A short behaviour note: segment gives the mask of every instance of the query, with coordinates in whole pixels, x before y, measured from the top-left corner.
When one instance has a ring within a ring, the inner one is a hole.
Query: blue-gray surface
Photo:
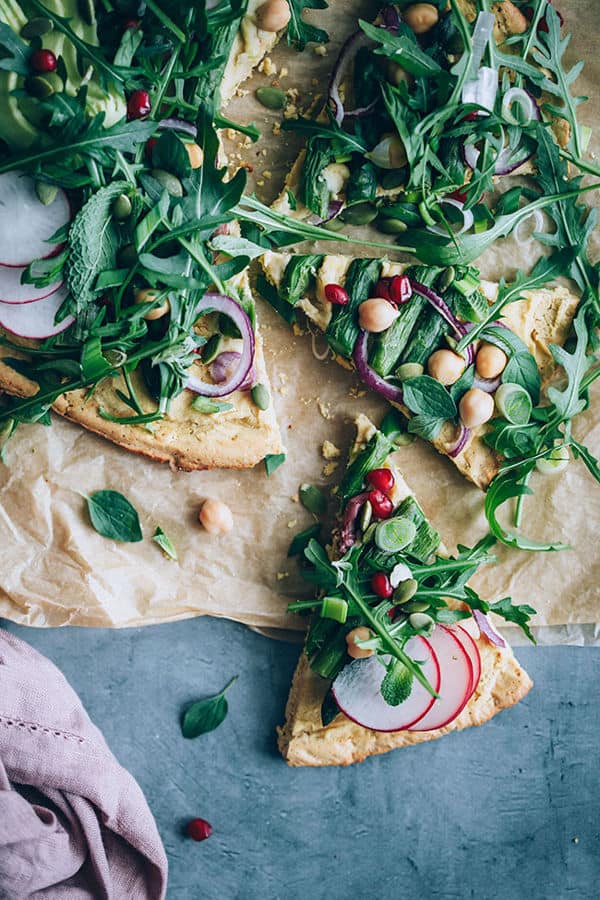
[[[525,701],[485,726],[413,749],[393,752],[348,769],[289,770],[276,753],[273,730],[281,718],[298,647],[267,640],[233,623],[198,618],[170,625],[123,631],[73,629],[37,630],[6,626],[47,655],[65,672],[122,764],[137,776],[158,822],[170,861],[169,899],[178,900],[265,900],[407,898],[476,898],[480,900],[540,900],[599,897],[600,874],[599,759],[600,709],[597,649],[526,648],[518,654],[538,684]],[[236,672],[241,676],[230,692],[230,714],[219,730],[193,741],[184,740],[179,729],[180,711],[191,700],[216,691]],[[214,827],[213,837],[199,845],[184,836],[184,823],[196,816],[206,817]]]

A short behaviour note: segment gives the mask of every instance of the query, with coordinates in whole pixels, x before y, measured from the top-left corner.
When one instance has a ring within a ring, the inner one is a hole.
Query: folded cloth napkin
[[[0,629],[0,900],[151,900],[165,898],[168,862],[152,815],[136,780],[116,762],[99,730],[92,723],[75,693],[57,667],[27,644]]]

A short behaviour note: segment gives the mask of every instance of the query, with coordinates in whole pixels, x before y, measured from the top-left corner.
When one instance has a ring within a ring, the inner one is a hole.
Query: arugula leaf
[[[376,55],[382,55],[397,62],[408,72],[414,76],[423,77],[429,77],[441,74],[443,68],[430,56],[421,50],[414,37],[407,34],[393,34],[383,27],[375,26],[359,18],[359,26],[368,37],[381,45],[375,52]]]
[[[185,738],[192,739],[216,729],[226,718],[228,711],[228,704],[225,694],[239,677],[235,675],[218,694],[192,703],[186,710],[182,718],[181,727],[182,733]]]
[[[121,542],[140,542],[143,537],[137,512],[128,499],[118,492],[110,490],[101,490],[93,493],[86,498],[91,524],[98,533],[105,537]]]
[[[582,444],[571,436],[570,444],[576,457],[580,457],[585,465],[596,481],[600,482],[600,465],[598,459]]]
[[[508,622],[514,623],[520,627],[532,643],[536,643],[528,624],[531,616],[535,615],[536,610],[527,604],[513,604],[509,596],[490,604],[490,611],[502,617]]]
[[[296,534],[292,540],[288,549],[287,557],[292,557],[298,555],[303,554],[310,540],[314,539],[318,541],[321,529],[320,523],[315,523],[304,530]]]
[[[272,475],[286,460],[286,453],[281,453],[279,454],[267,454],[264,458],[265,469],[267,476]]]
[[[403,398],[405,405],[416,415],[409,422],[408,428],[410,432],[415,433],[428,440],[432,440],[438,436],[445,422],[450,419],[455,420],[458,414],[455,401],[447,389],[436,380],[426,374],[403,382]]]
[[[380,692],[387,704],[393,706],[397,706],[407,700],[412,690],[413,682],[413,676],[409,669],[400,661],[395,659],[389,665],[380,686]]]
[[[152,539],[161,549],[166,556],[175,561],[177,561],[178,557],[177,552],[171,540],[160,526],[157,527],[152,537]]]
[[[29,57],[33,49],[26,43],[15,33],[11,27],[4,22],[0,21],[0,48],[3,52],[0,58],[0,69],[15,72],[20,75],[27,76],[31,74],[31,68],[29,64]]]
[[[305,22],[302,16],[304,9],[315,9],[320,10],[328,8],[327,0],[289,0],[290,18],[287,28],[287,43],[294,46],[300,51],[304,50],[307,43],[313,42],[323,44],[329,42],[329,36],[326,31],[314,25]]]
[[[518,534],[507,531],[497,519],[497,510],[510,499],[533,494],[532,490],[522,481],[526,473],[530,472],[533,467],[533,463],[527,463],[527,467],[521,467],[516,474],[512,471],[498,474],[493,480],[487,490],[484,507],[486,517],[492,532],[497,539],[508,546],[529,551],[555,551],[569,549],[569,545],[558,542],[537,542]]]
[[[570,353],[563,347],[550,342],[549,347],[556,363],[564,368],[568,382],[566,387],[562,391],[553,386],[548,387],[547,392],[548,398],[555,408],[562,421],[568,421],[584,409],[587,404],[586,398],[581,396],[581,382],[590,365],[590,361],[587,356],[588,332],[585,319],[586,315],[586,304],[582,304],[573,322],[577,340],[574,351]]]

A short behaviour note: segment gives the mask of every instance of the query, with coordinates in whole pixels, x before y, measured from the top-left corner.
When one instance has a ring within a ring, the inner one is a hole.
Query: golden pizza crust
[[[568,335],[579,300],[565,287],[557,286],[550,289],[540,289],[534,292],[523,292],[523,299],[510,304],[503,309],[502,317],[511,330],[522,339],[536,359],[544,383],[551,380],[557,368],[548,346],[552,343],[563,345]],[[484,491],[499,470],[502,458],[483,441],[486,425],[474,430],[464,450],[452,460],[459,471]],[[319,293],[318,285],[331,281],[343,284],[343,277],[353,259],[339,255],[327,255],[317,273],[317,292],[301,300],[299,306],[318,327],[325,329],[330,316],[330,306]],[[290,255],[267,252],[261,258],[261,264],[269,281],[277,288],[280,284]],[[449,422],[432,444],[441,453],[447,455],[455,439],[455,428]],[[407,268],[407,264],[382,260],[382,278],[401,273]],[[481,287],[490,303],[497,297],[498,284],[482,281]],[[401,404],[392,404],[410,418],[410,411]],[[336,357],[337,361],[348,368],[349,361]]]
[[[240,23],[240,27],[232,45],[228,61],[223,74],[220,91],[221,100],[224,104],[233,97],[239,87],[251,74],[268,52],[273,49],[284,32],[269,32],[259,28],[256,24],[254,14],[256,10],[266,0],[249,0],[246,13]]]

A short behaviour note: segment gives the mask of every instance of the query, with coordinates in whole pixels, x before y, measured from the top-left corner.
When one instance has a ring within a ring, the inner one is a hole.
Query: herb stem
[[[166,28],[171,31],[178,41],[183,45],[186,41],[186,36],[176,23],[172,21],[169,17],[154,0],[146,0],[146,5]]]

